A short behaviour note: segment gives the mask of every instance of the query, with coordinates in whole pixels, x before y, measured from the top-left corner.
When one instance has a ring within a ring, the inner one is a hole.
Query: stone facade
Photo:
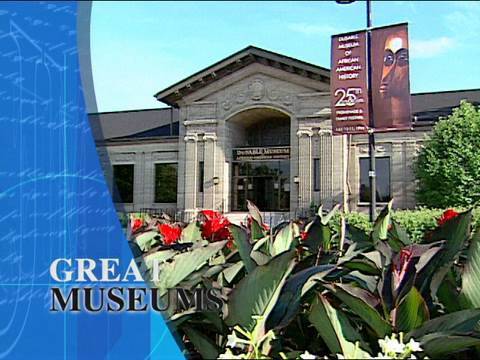
[[[134,203],[122,206],[125,211],[138,211],[144,208],[174,208],[188,216],[203,208],[216,209],[227,213],[231,211],[232,156],[233,148],[245,143],[245,128],[265,119],[286,121],[289,125],[290,165],[290,215],[299,215],[309,210],[312,204],[323,204],[327,209],[339,203],[349,210],[368,211],[368,204],[360,202],[360,159],[368,156],[367,135],[331,136],[329,84],[328,79],[310,69],[298,70],[295,63],[287,66],[272,56],[269,62],[252,60],[248,57],[232,58],[228,66],[237,65],[243,61],[243,65],[218,76],[219,66],[215,66],[175,87],[156,95],[158,99],[178,108],[179,136],[167,138],[131,139],[123,141],[105,142],[98,146],[108,182],[112,185],[111,164],[135,164],[134,189]],[[415,181],[412,165],[418,149],[431,127],[424,126],[408,131],[376,134],[376,156],[388,157],[390,161],[390,192],[396,208],[411,208],[415,206]],[[176,203],[160,204],[154,202],[154,164],[163,162],[178,162],[178,191]],[[315,158],[319,167],[319,185],[314,186],[314,164]],[[203,190],[198,184],[200,163],[203,163]],[[274,138],[283,134],[272,132]]]

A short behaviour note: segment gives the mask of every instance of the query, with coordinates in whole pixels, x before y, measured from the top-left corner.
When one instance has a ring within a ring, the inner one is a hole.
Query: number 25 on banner
[[[339,95],[339,99],[335,101],[335,107],[350,107],[354,106],[358,103],[362,103],[365,101],[361,96],[360,98],[357,96],[362,94],[362,89],[359,87],[353,87],[351,88],[337,88],[334,94],[336,100]]]

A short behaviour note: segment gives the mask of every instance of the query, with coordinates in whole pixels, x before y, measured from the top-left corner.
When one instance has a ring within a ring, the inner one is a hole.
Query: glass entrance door
[[[270,161],[253,161],[233,162],[232,185],[232,211],[247,211],[246,201],[249,200],[256,204],[261,211],[289,211],[290,191],[290,183],[289,160],[278,160]]]

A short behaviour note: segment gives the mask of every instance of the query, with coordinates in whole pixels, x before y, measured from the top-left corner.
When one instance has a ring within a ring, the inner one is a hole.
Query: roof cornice
[[[330,82],[330,70],[313,64],[267,50],[252,46],[248,46],[224,59],[176,83],[165,89],[160,91],[154,95],[158,100],[174,107],[178,107],[178,101],[184,97],[244,67],[256,62],[279,69],[323,82]]]

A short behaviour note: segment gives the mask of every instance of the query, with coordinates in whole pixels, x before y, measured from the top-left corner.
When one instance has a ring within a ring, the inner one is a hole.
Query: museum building
[[[368,171],[368,143],[366,135],[332,135],[329,85],[330,73],[329,69],[256,47],[250,46],[155,94],[157,100],[168,106],[160,109],[96,113],[89,116],[101,162],[118,211],[163,211],[185,218],[202,208],[215,209],[240,217],[246,210],[246,199],[252,200],[267,216],[278,218],[305,214],[315,205],[323,204],[327,209],[338,203],[349,210],[367,211],[370,198]],[[439,117],[446,116],[464,99],[480,105],[480,89],[412,94],[412,130],[376,134],[377,198],[379,207],[393,197],[395,208],[411,208],[415,206],[415,181],[412,164],[425,137]]]

